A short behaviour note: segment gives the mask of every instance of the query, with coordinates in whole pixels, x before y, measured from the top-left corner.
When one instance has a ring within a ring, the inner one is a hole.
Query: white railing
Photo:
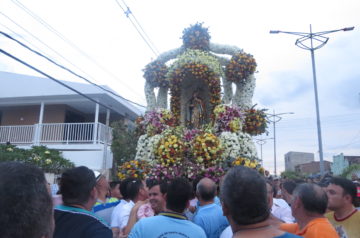
[[[32,143],[34,139],[35,131],[35,125],[21,125],[19,126],[0,126],[0,143],[15,142],[15,141],[19,144],[23,144]]]
[[[109,127],[101,123],[43,123],[45,124],[40,124],[21,126],[0,126],[0,143],[4,143],[9,142],[13,144],[55,144],[53,143],[70,144],[92,143],[96,144],[103,143],[111,144],[112,138],[112,128]]]

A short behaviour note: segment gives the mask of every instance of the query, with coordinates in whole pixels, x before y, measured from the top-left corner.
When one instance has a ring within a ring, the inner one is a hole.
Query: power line
[[[47,60],[52,63],[61,68],[78,77],[95,86],[118,97],[131,103],[142,107],[146,107],[142,105],[127,99],[105,88],[92,82],[84,77],[61,65],[57,63],[51,59],[46,56],[45,56],[39,52],[32,49],[28,46],[16,39],[5,33],[1,31],[0,30],[0,34],[1,34],[10,39],[16,42],[27,49],[39,56],[46,59]]]
[[[58,56],[60,57],[70,64],[74,67],[76,68],[85,74],[91,77],[90,75],[89,75],[74,64],[63,56],[58,52],[52,48],[40,39],[24,28],[9,17],[3,13],[1,11],[0,14],[7,18],[9,20],[14,24],[20,28],[35,39],[39,42],[45,46],[53,52]],[[7,26],[6,28],[8,28]],[[38,48],[37,46],[36,48]]]
[[[141,26],[135,18],[130,9],[124,2],[123,0],[123,2],[127,8],[126,10],[124,9],[118,1],[119,0],[115,0],[115,1],[117,4],[123,11],[126,16],[130,21],[136,30],[147,45],[150,49],[155,55],[156,56],[160,55],[159,54],[157,50],[154,46],[151,45],[151,41],[150,39],[145,32]],[[130,15],[132,15],[137,23],[149,40],[147,40],[141,32],[136,25],[129,16]]]
[[[159,52],[159,51],[155,45],[151,40],[151,39],[147,34],[137,19],[134,14],[127,5],[124,0],[121,0],[132,16],[137,24],[140,28],[149,41],[156,51],[158,54]]]
[[[86,98],[93,102],[98,104],[106,108],[107,109],[115,111],[111,107],[97,101],[90,97],[71,87],[57,79],[47,74],[31,65],[20,59],[5,51],[1,49],[0,48],[0,53],[2,53],[7,56],[15,60],[31,69],[32,69],[37,72],[52,80],[61,85],[69,89]]]
[[[91,57],[74,43],[68,39],[58,31],[51,26],[47,23],[42,18],[38,16],[24,5],[18,1],[16,0],[12,0],[12,2],[28,14],[38,22],[61,39],[77,51],[83,56],[89,60],[106,73],[110,76],[118,81],[118,82],[121,81],[118,77],[111,72],[105,67],[99,63]],[[132,92],[139,96],[143,96],[141,95],[126,84],[123,82],[121,83],[125,86]]]

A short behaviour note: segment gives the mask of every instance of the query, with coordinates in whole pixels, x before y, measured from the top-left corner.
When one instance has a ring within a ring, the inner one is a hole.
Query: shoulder
[[[93,214],[89,212],[73,211],[62,210],[61,208],[55,208],[54,210],[55,224],[55,228],[54,237],[62,237],[64,232],[71,234],[75,237],[81,234],[87,234],[86,237],[93,237],[91,238],[100,237],[112,237],[112,233],[111,230],[105,222],[100,218]]]
[[[310,235],[311,234],[312,236],[310,237],[322,237],[333,238],[338,237],[338,235],[335,229],[331,224],[326,218],[318,218],[308,224],[308,225],[306,233]]]
[[[101,226],[108,227],[106,223],[99,217],[95,214],[91,212],[76,210],[69,210],[63,209],[60,207],[54,209],[55,217],[55,221],[57,222],[61,222],[61,220],[68,220],[70,219],[76,221],[80,224],[81,223],[97,223]]]
[[[283,234],[283,235],[275,237],[273,238],[300,238],[300,236],[286,232]]]
[[[284,223],[280,225],[280,229],[284,231],[292,233],[296,233],[298,229],[298,224],[296,223]]]

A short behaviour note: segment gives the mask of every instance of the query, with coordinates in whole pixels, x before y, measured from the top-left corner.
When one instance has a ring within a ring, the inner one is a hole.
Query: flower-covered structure
[[[184,29],[182,38],[184,44],[179,48],[163,53],[145,67],[144,71],[146,100],[148,105],[146,114],[137,120],[137,130],[141,135],[138,142],[136,160],[143,161],[151,167],[147,172],[148,177],[159,179],[170,179],[178,176],[182,176],[191,179],[201,176],[209,177],[217,182],[229,167],[241,165],[262,171],[252,137],[266,132],[267,122],[264,109],[255,109],[252,103],[252,98],[255,86],[256,61],[252,55],[246,53],[238,47],[212,43],[208,28],[203,27],[201,22]],[[170,94],[170,105],[168,105],[168,98]]]

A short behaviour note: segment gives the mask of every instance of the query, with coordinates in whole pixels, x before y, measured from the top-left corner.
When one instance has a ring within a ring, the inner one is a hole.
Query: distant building
[[[339,175],[343,173],[344,169],[345,169],[351,165],[354,164],[360,164],[360,156],[344,156],[344,154],[342,152],[341,154],[333,156],[333,163],[331,167],[331,171],[332,171],[334,175]]]
[[[297,165],[307,163],[314,161],[314,155],[313,153],[301,152],[295,152],[291,151],[285,154],[285,170],[288,171],[295,171],[296,164]]]
[[[295,167],[295,171],[299,173],[306,174],[318,174],[320,171],[320,162],[318,161],[312,161],[312,162],[301,164],[296,165]],[[326,173],[331,171],[331,162],[327,161],[324,160],[324,172]]]

